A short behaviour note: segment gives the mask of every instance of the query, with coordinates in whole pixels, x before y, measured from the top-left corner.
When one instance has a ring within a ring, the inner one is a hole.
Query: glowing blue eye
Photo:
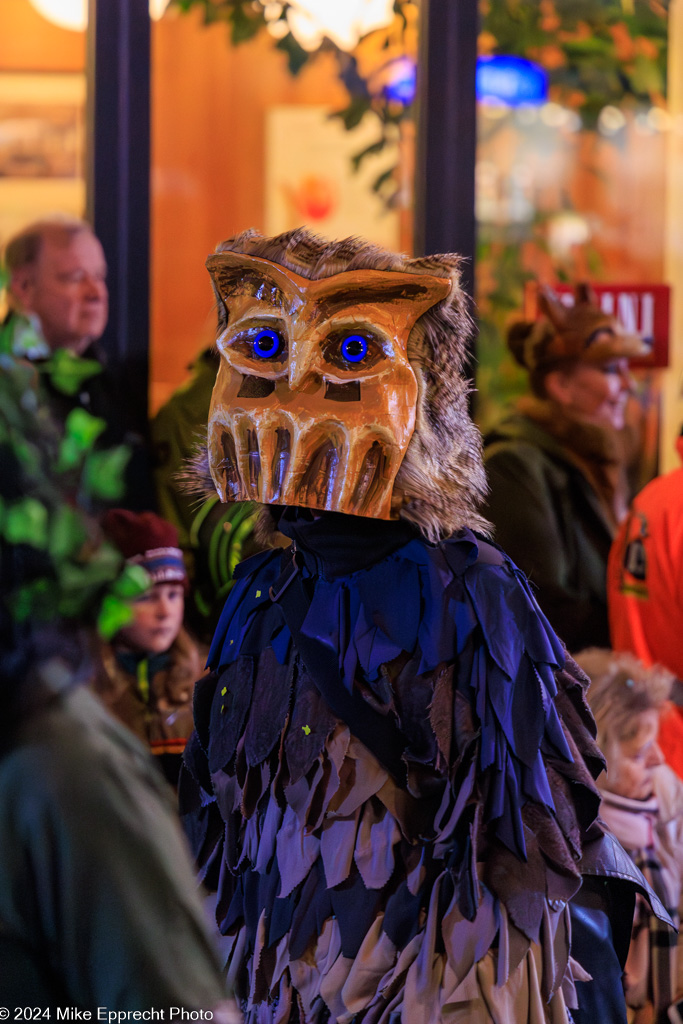
[[[352,363],[358,363],[364,359],[368,350],[368,345],[367,341],[363,336],[355,334],[347,337],[342,341],[341,348],[341,353],[344,359]]]
[[[282,342],[280,336],[274,331],[265,329],[258,332],[253,341],[253,352],[255,357],[262,359],[272,358],[280,353]]]

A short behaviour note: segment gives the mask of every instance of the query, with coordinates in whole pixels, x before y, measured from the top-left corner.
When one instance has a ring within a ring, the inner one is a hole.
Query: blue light
[[[384,94],[386,99],[391,102],[395,102],[407,106],[413,102],[416,92],[417,69],[414,61],[407,57],[403,57],[392,62],[388,70],[388,80],[384,86]]]
[[[509,55],[482,56],[477,60],[476,79],[476,93],[478,101],[482,103],[503,103],[514,108],[523,104],[540,105],[546,101],[548,93],[548,85],[547,74],[541,66],[521,57]]]

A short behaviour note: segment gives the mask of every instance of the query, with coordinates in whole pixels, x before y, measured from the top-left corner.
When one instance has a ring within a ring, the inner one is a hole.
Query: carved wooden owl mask
[[[221,309],[217,345],[222,357],[209,413],[209,466],[221,499],[301,506],[385,519],[391,518],[394,483],[415,427],[418,389],[415,373],[407,355],[408,338],[418,318],[450,293],[451,281],[446,277],[359,268],[312,281],[267,259],[228,251],[214,254],[207,261]]]

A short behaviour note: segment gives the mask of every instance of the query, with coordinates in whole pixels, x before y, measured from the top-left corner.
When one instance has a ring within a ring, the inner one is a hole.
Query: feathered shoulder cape
[[[495,985],[504,986],[523,960],[544,950],[536,970],[541,997],[574,1000],[566,902],[580,888],[583,852],[603,834],[596,821],[600,799],[593,780],[604,766],[583,692],[587,681],[567,656],[520,573],[503,553],[466,530],[434,546],[397,526],[393,545],[386,543],[386,525],[366,521],[354,546],[347,515],[290,529],[303,556],[301,572],[312,599],[301,632],[336,653],[341,685],[357,688],[369,705],[394,718],[405,739],[406,784],[398,783],[330,710],[299,657],[278,603],[270,600],[269,589],[281,575],[282,551],[262,552],[240,566],[209,655],[212,676],[198,684],[195,711],[197,733],[188,747],[181,799],[188,830],[207,882],[218,890],[217,917],[222,932],[232,937],[231,974],[252,1020],[287,1021],[294,1000],[301,1020],[373,1020],[422,1020],[414,1000],[438,1007],[471,994],[476,966],[487,954],[495,959]]]

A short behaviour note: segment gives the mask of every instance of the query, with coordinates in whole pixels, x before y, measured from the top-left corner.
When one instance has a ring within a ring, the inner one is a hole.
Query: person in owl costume
[[[486,490],[479,433],[469,417],[462,368],[471,327],[456,254],[407,259],[355,238],[330,243],[300,229],[271,239],[250,230],[221,244],[207,262],[217,299],[220,364],[211,404],[205,467],[222,500],[262,503],[262,532],[289,539],[240,563],[209,654],[210,675],[196,685],[194,734],[186,750],[180,788],[181,812],[206,886],[215,892],[216,920],[227,950],[228,978],[240,998],[247,1024],[504,1024],[624,1021],[620,958],[625,958],[636,891],[645,882],[598,820],[600,799],[594,780],[604,766],[584,696],[587,681],[545,620],[522,573],[487,538],[488,526],[476,510]]]

